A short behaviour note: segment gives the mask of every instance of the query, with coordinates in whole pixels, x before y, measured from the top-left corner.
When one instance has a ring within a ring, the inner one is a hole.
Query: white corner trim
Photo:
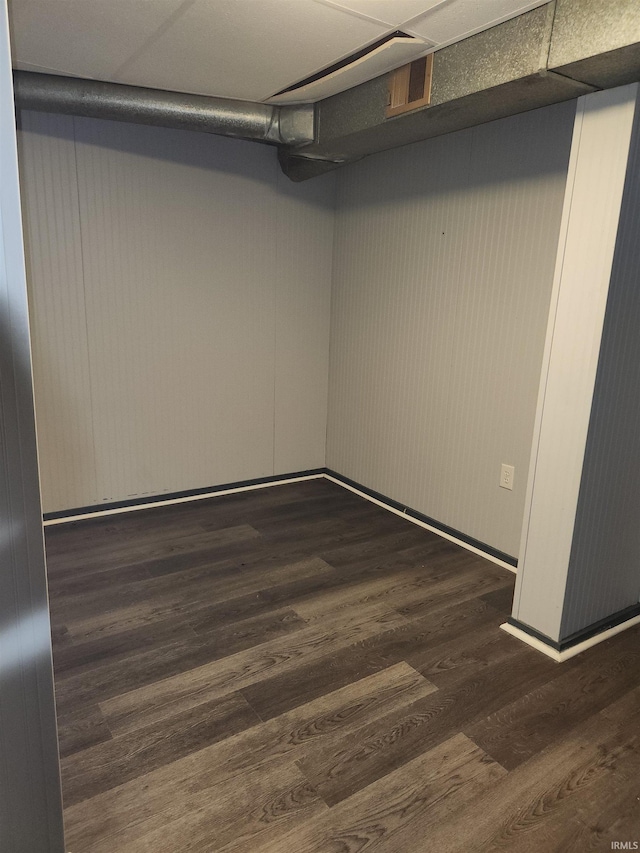
[[[330,475],[326,474],[323,476],[328,480],[387,510],[407,520],[414,524],[432,532],[439,536],[452,542],[461,547],[510,571],[516,575],[518,569],[508,563],[437,528],[383,502],[352,486]]]
[[[46,520],[42,523],[46,527],[66,523],[154,508],[179,504],[241,492],[323,478],[324,474],[320,473],[237,487],[177,498],[162,500],[154,500],[149,502],[122,507],[113,508],[53,519]]]
[[[499,627],[506,632],[546,655],[558,663],[561,663],[606,640],[640,623],[640,614],[623,622],[563,651],[556,650],[522,630],[508,623],[504,623]]]
[[[551,638],[559,635],[601,343],[602,334],[638,96],[638,83],[588,94],[578,98],[561,223],[535,419],[519,555],[520,568],[514,599],[513,617]]]

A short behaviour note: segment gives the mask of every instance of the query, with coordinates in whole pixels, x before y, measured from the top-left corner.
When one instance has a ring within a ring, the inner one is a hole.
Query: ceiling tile
[[[388,27],[309,0],[215,0],[198,0],[149,46],[122,67],[116,78],[121,83],[250,100],[262,100],[332,64],[385,34]]]
[[[11,0],[10,7],[14,63],[22,67],[35,67],[55,73],[62,72],[76,76],[103,79],[109,77],[129,56],[143,45],[147,38],[184,4],[184,0],[144,0],[137,2],[126,0]]]
[[[443,0],[317,0],[315,1],[367,16],[390,26],[399,27],[402,23],[418,16],[433,7],[443,2]]]
[[[431,40],[439,45],[449,44],[541,5],[545,4],[549,0],[535,0],[527,2],[520,0],[445,0],[445,2],[411,23],[408,29],[412,33]]]
[[[399,37],[388,40],[356,61],[303,86],[269,99],[268,103],[306,103],[320,100],[361,84],[410,62],[424,54],[427,44],[420,39]]]

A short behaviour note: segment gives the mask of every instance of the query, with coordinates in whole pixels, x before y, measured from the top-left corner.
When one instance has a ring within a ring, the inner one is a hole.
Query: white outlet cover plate
[[[501,468],[500,483],[500,487],[510,490],[513,490],[514,473],[515,471],[514,466],[505,464],[502,464]]]

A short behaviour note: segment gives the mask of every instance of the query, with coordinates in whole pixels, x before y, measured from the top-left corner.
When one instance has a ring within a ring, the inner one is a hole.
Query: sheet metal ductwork
[[[310,105],[276,106],[143,88],[111,83],[23,71],[14,71],[14,89],[18,108],[55,112],[211,133],[267,143],[293,147],[314,141],[314,108]]]
[[[387,119],[388,73],[312,105],[278,107],[23,72],[15,72],[16,99],[19,107],[167,126],[245,138],[278,145],[281,168],[294,181],[302,181],[368,155],[576,97],[603,88],[609,88],[640,80],[640,3],[629,0],[553,0],[547,4],[434,53],[431,105]]]
[[[635,0],[557,0],[434,53],[431,105],[387,119],[388,74],[317,103],[317,141],[296,150],[281,148],[279,154],[282,168],[293,181],[300,181],[368,155],[576,97],[596,90],[613,87],[640,80],[640,3]]]

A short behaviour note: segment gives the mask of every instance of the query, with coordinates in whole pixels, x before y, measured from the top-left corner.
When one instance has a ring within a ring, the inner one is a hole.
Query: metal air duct
[[[111,83],[23,71],[14,71],[14,87],[16,103],[19,108],[130,122],[204,132],[279,145],[294,146],[314,142],[314,109],[311,104],[278,106],[143,88]]]
[[[386,113],[389,95],[388,74],[316,103],[318,130],[316,141],[297,150],[281,147],[279,154],[282,169],[293,181],[301,181],[368,155],[569,99],[597,90],[640,80],[640,2],[629,0],[556,0],[434,53],[431,104],[391,118]]]
[[[628,0],[554,0],[546,4],[434,53],[430,104],[396,116],[387,115],[389,74],[385,74],[314,104],[280,106],[243,102],[25,72],[15,72],[16,99],[19,107],[195,130],[276,144],[282,170],[294,181],[302,181],[368,155],[562,101],[597,90],[640,80],[640,2]]]

